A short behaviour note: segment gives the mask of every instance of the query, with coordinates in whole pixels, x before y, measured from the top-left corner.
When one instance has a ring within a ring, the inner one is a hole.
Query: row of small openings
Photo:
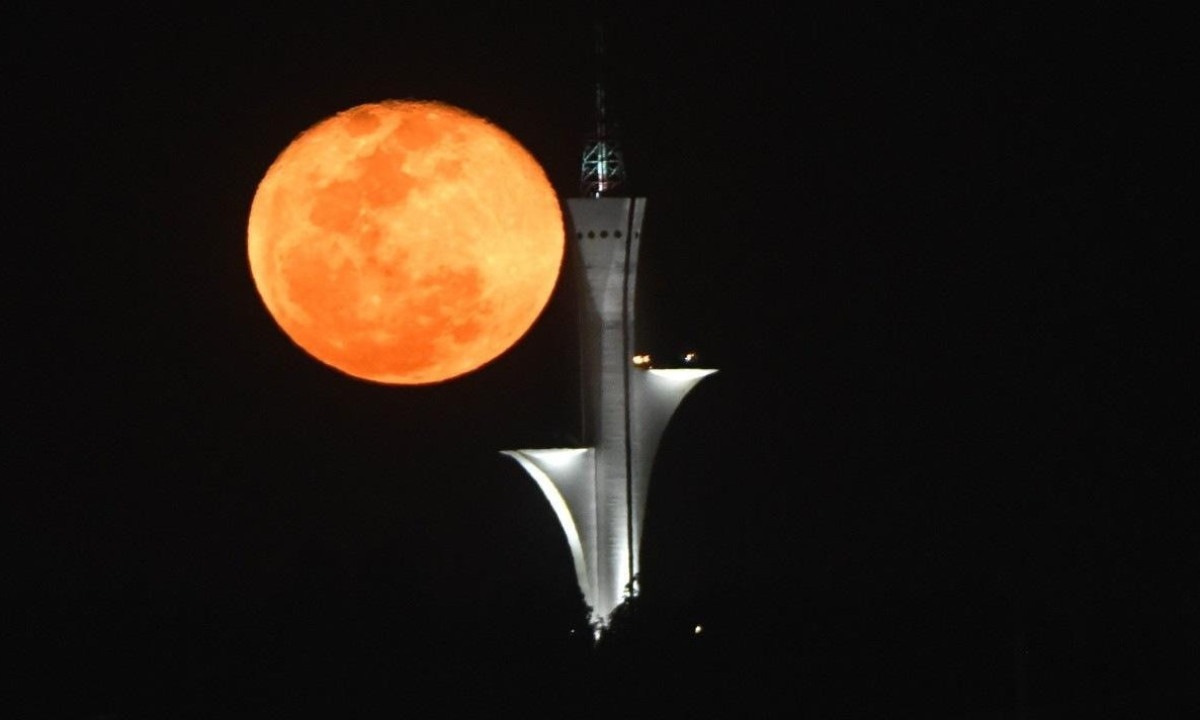
[[[607,238],[609,235],[609,231],[605,230],[601,230],[598,234],[599,238]],[[596,231],[589,230],[586,234],[586,237],[590,239],[597,237]],[[611,233],[616,238],[621,238],[623,233],[619,230],[616,230]],[[577,234],[577,238],[582,239],[585,235],[581,230]]]

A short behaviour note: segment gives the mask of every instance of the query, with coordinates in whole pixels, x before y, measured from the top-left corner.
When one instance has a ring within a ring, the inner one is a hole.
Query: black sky
[[[663,359],[690,348],[720,371],[690,396],[666,435],[651,490],[643,579],[656,637],[682,654],[644,659],[643,670],[731,707],[757,698],[824,718],[905,706],[944,718],[1015,707],[1013,645],[1024,637],[1029,704],[1043,708],[1181,707],[1189,701],[1197,634],[1195,484],[1200,435],[1195,374],[1198,299],[1195,232],[1182,221],[1196,186],[1183,107],[1191,50],[1183,24],[1142,9],[1051,15],[1036,5],[988,9],[670,8],[617,1],[608,5],[609,99],[622,133],[632,192],[649,198],[639,301],[639,346]],[[591,102],[591,3],[376,4],[304,9],[114,10],[108,7],[6,10],[8,213],[5,478],[13,540],[4,571],[16,659],[9,673],[35,716],[234,716],[293,698],[298,683],[333,708],[432,687],[479,700],[527,698],[517,678],[555,667],[558,693],[574,688],[566,638],[579,609],[568,554],[545,500],[497,450],[565,444],[573,418],[572,311],[565,285],[518,347],[472,375],[436,386],[397,389],[355,381],[312,360],[279,332],[256,295],[245,258],[245,223],[256,184],[276,155],[305,127],[357,103],[405,97],[445,100],[493,120],[533,152],[563,196],[574,195]],[[677,645],[696,622],[706,623],[715,651]]]

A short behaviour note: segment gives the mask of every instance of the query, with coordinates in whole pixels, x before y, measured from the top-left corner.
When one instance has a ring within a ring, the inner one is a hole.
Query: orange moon
[[[351,376],[382,383],[412,385],[440,382],[473,371],[505,352],[525,334],[544,309],[557,282],[564,253],[564,224],[558,198],[539,163],[509,134],[480,117],[456,107],[432,101],[388,101],[355,106],[321,122],[299,135],[269,167],[254,196],[248,222],[248,255],[253,280],[270,314],[290,339],[315,358]]]

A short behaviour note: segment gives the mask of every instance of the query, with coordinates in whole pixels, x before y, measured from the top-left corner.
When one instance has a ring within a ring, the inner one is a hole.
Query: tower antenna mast
[[[609,127],[604,76],[606,59],[602,19],[597,16],[594,26],[595,96],[595,130],[586,140],[582,157],[581,172],[581,191],[584,196],[598,198],[609,194],[625,181],[625,172],[622,154],[613,130]]]

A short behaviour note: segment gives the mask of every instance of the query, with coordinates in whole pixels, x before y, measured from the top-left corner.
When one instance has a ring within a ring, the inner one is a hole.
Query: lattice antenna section
[[[598,19],[594,29],[596,74],[595,95],[595,130],[586,140],[582,157],[581,172],[581,190],[585,196],[599,198],[607,195],[623,184],[625,177],[625,167],[621,151],[614,132],[609,126],[604,78],[605,52],[602,23]]]

